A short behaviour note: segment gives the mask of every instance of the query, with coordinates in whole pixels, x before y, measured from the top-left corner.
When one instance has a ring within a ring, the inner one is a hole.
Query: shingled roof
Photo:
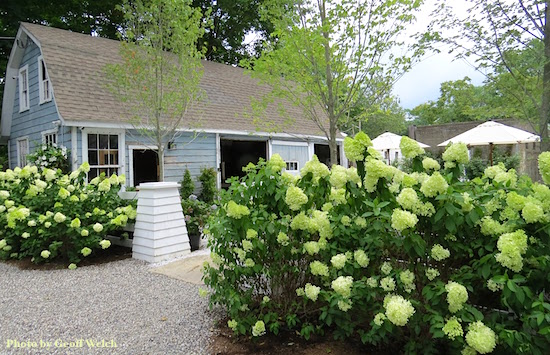
[[[120,42],[40,25],[25,23],[20,24],[39,42],[51,81],[56,102],[61,117],[67,122],[93,122],[115,123],[128,120],[127,114],[106,87],[104,69],[107,64],[121,61],[119,54]],[[266,85],[261,85],[241,68],[202,60],[204,71],[200,86],[208,95],[207,100],[189,114],[185,121],[192,122],[201,119],[200,129],[209,130],[228,130],[249,132],[266,131],[257,126],[250,115],[251,109],[251,98],[261,98],[269,89]],[[284,109],[292,119],[292,124],[279,114],[277,104],[270,104],[264,113],[274,127],[284,127],[280,133],[320,136],[325,136],[314,122],[306,118],[300,108],[287,104]]]

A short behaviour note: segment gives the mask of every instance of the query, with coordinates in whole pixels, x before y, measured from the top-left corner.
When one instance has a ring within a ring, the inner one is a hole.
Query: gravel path
[[[0,262],[0,354],[33,354],[38,353],[53,354],[206,354],[209,338],[212,334],[215,320],[219,318],[219,313],[208,310],[207,300],[198,296],[198,286],[150,272],[150,266],[143,262],[132,259],[69,270],[22,270]],[[105,346],[101,348],[91,346],[91,340]],[[13,348],[25,342],[27,347]]]

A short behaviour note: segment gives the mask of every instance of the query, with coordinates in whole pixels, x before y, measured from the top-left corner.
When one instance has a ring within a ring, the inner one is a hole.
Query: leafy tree
[[[257,55],[260,51],[262,42],[269,39],[272,28],[271,23],[261,17],[259,11],[262,0],[192,0],[193,7],[200,8],[203,14],[203,22],[208,24],[202,37],[197,43],[199,50],[204,51],[206,59],[222,63],[238,65],[241,60]],[[255,39],[250,43],[245,43],[245,35],[255,33]]]
[[[458,2],[442,2],[436,11],[429,33],[425,35],[424,40],[434,43],[444,42],[451,45],[451,51],[455,51],[458,57],[475,57],[478,70],[495,70],[487,75],[488,80],[499,83],[498,90],[508,88],[516,96],[516,104],[526,104],[531,108],[524,108],[523,112],[529,115],[536,113],[536,117],[527,117],[538,121],[538,129],[542,139],[541,150],[548,150],[550,146],[548,139],[548,125],[550,117],[550,25],[549,21],[550,1],[532,0],[504,1],[498,0],[470,0],[465,2],[468,8],[466,16],[460,16],[452,9]],[[520,53],[530,58],[529,62],[518,60]],[[504,87],[502,80],[509,82]],[[445,35],[450,32],[454,35]]]
[[[191,7],[191,0],[151,0],[145,3],[140,0],[130,2],[126,0],[120,8],[124,14],[126,28],[120,50],[121,63],[107,65],[106,70],[112,81],[108,87],[125,108],[131,117],[130,121],[135,129],[139,131],[148,144],[157,146],[157,152],[159,159],[160,181],[164,181],[164,148],[174,137],[184,120],[189,109],[200,100],[203,94],[199,84],[202,74],[201,54],[196,48],[196,42],[204,32],[200,22],[201,14],[199,10]]]
[[[339,126],[360,104],[366,93],[375,97],[386,97],[394,80],[408,68],[416,54],[399,56],[395,54],[395,48],[402,44],[398,36],[414,20],[413,11],[420,6],[421,1],[400,0],[396,1],[375,1],[291,0],[283,1],[271,0],[265,2],[262,14],[273,22],[275,30],[273,34],[277,45],[272,45],[257,59],[248,63],[254,67],[254,74],[273,88],[269,98],[281,97],[300,107],[327,137],[330,149],[330,161],[337,162],[336,134]]]
[[[384,98],[375,104],[371,104],[368,99],[362,100],[360,106],[356,109],[357,113],[339,126],[342,131],[354,135],[359,131],[363,131],[367,133],[369,137],[374,138],[385,132],[390,132],[398,134],[405,134],[407,129],[406,121],[406,111],[401,107],[398,99],[392,95]]]

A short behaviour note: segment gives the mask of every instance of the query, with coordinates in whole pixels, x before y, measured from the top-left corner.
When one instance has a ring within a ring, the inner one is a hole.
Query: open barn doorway
[[[221,139],[220,143],[221,151],[221,164],[220,168],[221,172],[222,188],[226,188],[230,185],[225,182],[231,177],[242,177],[246,174],[241,169],[251,162],[255,164],[259,161],[260,158],[267,159],[267,141],[247,141],[241,140]]]
[[[317,157],[321,163],[323,163],[329,167],[331,166],[330,161],[330,152],[329,145],[327,144],[314,144],[314,153]],[[340,164],[340,145],[338,145],[337,148],[337,160],[336,164]]]
[[[153,182],[159,182],[159,164],[158,155],[156,150],[146,149],[131,149],[132,155],[132,162],[133,186],[138,187],[140,183]]]

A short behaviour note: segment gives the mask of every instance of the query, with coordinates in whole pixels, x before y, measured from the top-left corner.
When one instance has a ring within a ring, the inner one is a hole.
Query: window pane
[[[99,148],[102,149],[106,149],[110,148],[108,146],[109,140],[108,135],[99,135]]]
[[[89,150],[88,153],[88,161],[90,165],[95,166],[93,165],[98,165],[98,151],[96,150]]]
[[[118,149],[118,135],[111,135],[109,136],[110,144],[109,148],[112,149]]]
[[[118,150],[110,150],[109,153],[109,164],[112,165],[118,165]]]
[[[97,177],[98,173],[98,171],[99,170],[91,168],[93,169],[90,169],[90,170],[88,174],[88,181],[92,180],[93,178]]]
[[[88,149],[97,149],[97,135],[95,134],[88,134]]]
[[[109,151],[107,150],[100,150],[99,153],[99,165],[109,165]]]

